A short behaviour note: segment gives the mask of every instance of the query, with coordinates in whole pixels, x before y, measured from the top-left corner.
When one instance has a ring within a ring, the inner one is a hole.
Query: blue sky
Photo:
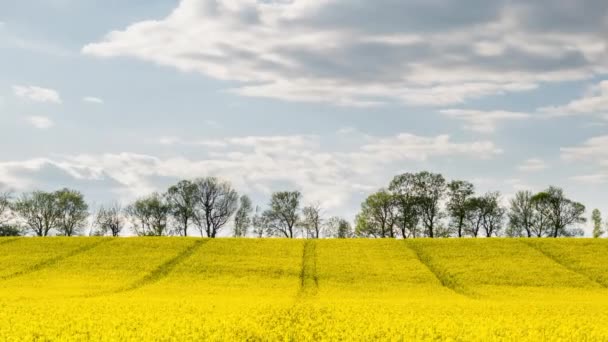
[[[469,1],[465,7],[460,1],[266,0],[150,0],[124,1],[60,0],[0,1],[0,145],[0,182],[18,192],[67,186],[81,189],[94,205],[116,200],[126,202],[184,178],[214,175],[229,179],[240,192],[249,194],[263,207],[272,191],[297,188],[302,191],[306,202],[322,202],[326,213],[353,218],[362,199],[399,173],[427,169],[474,182],[479,192],[501,190],[505,203],[518,189],[540,190],[550,185],[562,186],[572,198],[608,214],[608,81],[604,81],[608,70],[608,4],[604,1]]]

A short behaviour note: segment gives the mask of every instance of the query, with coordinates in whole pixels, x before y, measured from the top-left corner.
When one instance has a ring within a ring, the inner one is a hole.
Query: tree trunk
[[[462,217],[459,218],[458,229],[458,237],[461,238],[462,238],[463,219]]]

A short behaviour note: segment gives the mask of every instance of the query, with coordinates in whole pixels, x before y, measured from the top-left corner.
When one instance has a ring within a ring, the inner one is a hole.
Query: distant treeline
[[[91,213],[82,193],[76,190],[64,189],[53,192],[35,191],[16,196],[11,193],[0,194],[0,236],[34,235],[39,236],[57,235],[70,236],[80,235],[117,236],[130,232],[142,236],[187,236],[195,231],[202,236],[214,238],[227,226],[232,226],[232,237],[337,238],[369,237],[374,238],[461,237],[467,236],[545,237],[582,236],[583,230],[576,226],[586,222],[585,206],[566,197],[562,189],[552,186],[541,192],[519,191],[510,201],[508,208],[503,207],[499,191],[476,196],[474,185],[468,181],[455,180],[447,182],[442,174],[426,172],[398,174],[390,183],[388,187],[370,195],[362,204],[354,226],[343,217],[325,217],[323,208],[317,203],[303,205],[300,191],[285,191],[273,193],[266,209],[255,208],[247,195],[239,195],[229,182],[211,177],[180,181],[162,193],[153,193],[126,206],[115,203],[104,206]],[[596,208],[592,214],[594,238],[603,235],[601,214]]]

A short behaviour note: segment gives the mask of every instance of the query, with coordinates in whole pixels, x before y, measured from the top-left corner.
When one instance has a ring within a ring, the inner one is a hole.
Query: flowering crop
[[[23,238],[12,241],[0,239],[0,333],[0,340],[128,341],[157,340],[234,340],[267,341],[371,340],[534,341],[552,340],[585,341],[608,340],[608,292],[604,284],[608,270],[607,262],[608,241],[472,239],[454,240],[316,240],[155,238],[62,238],[34,239]]]

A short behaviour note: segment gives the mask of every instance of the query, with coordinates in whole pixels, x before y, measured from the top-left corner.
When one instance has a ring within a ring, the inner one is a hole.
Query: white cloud
[[[578,176],[571,177],[571,179],[577,182],[589,184],[602,184],[608,182],[608,173],[599,173],[595,174],[590,174]]]
[[[218,129],[223,127],[223,125],[217,121],[213,120],[206,120],[205,123],[208,126],[215,129]]]
[[[505,46],[499,43],[487,41],[481,41],[474,44],[474,49],[476,53],[482,56],[498,56],[502,54],[505,50]]]
[[[608,135],[604,135],[590,138],[581,145],[574,147],[567,147],[561,148],[561,154],[563,159],[571,161],[574,160],[594,160],[598,162],[602,162],[608,159]]]
[[[15,85],[12,87],[15,95],[19,97],[28,99],[35,102],[50,103],[61,104],[62,102],[61,98],[59,94],[56,90],[34,86],[29,86]]]
[[[540,108],[540,111],[546,113],[551,116],[591,115],[596,115],[608,120],[608,81],[601,81],[599,84],[589,89],[589,91],[582,97],[573,101],[572,101],[565,105]]]
[[[468,11],[455,1],[437,2],[384,0],[354,3],[349,0],[327,0],[323,1],[183,0],[165,19],[135,22],[124,29],[110,32],[100,41],[84,45],[82,53],[105,58],[127,56],[172,67],[187,72],[197,72],[217,79],[241,82],[231,91],[244,96],[268,97],[291,101],[323,102],[346,106],[372,106],[394,102],[415,105],[445,105],[462,103],[480,97],[535,89],[540,83],[586,79],[607,71],[605,37],[602,33],[603,19],[587,14],[605,11],[604,5],[593,4],[599,8],[579,13],[563,13],[563,8],[556,3],[534,3],[518,0],[502,5],[494,1],[477,1],[472,5],[477,11]],[[376,20],[370,21],[369,14],[373,11]]]
[[[224,148],[229,146],[262,150],[270,150],[290,148],[318,147],[318,136],[312,135],[293,135],[291,136],[254,136],[234,137],[218,139],[200,140],[186,140],[178,137],[172,136],[161,137],[158,142],[163,145],[178,145],[201,146],[212,148]]]
[[[338,129],[336,133],[340,135],[346,135],[353,134],[358,132],[357,128],[349,126],[345,127],[343,127],[339,129]]]
[[[490,141],[481,141],[462,143],[452,142],[449,135],[442,135],[434,137],[424,137],[406,133],[402,133],[394,137],[385,138],[381,138],[366,144],[361,148],[363,152],[357,156],[371,158],[380,161],[416,160],[423,161],[431,157],[442,156],[469,156],[469,157],[486,159],[503,152]]]
[[[36,184],[26,178],[35,170],[40,170],[48,166],[61,170],[74,179],[97,181],[111,180],[116,185],[107,191],[115,191],[124,199],[128,200],[159,189],[158,179],[173,179],[190,178],[212,175],[228,178],[241,191],[268,194],[272,191],[288,188],[297,188],[303,191],[307,201],[319,201],[327,208],[339,208],[346,205],[357,194],[375,189],[383,183],[386,172],[396,165],[402,165],[403,161],[414,163],[438,157],[454,156],[473,159],[488,158],[500,152],[491,142],[453,142],[448,136],[422,137],[409,134],[402,134],[391,137],[370,137],[368,141],[350,151],[323,151],[320,137],[308,135],[280,136],[249,136],[210,140],[203,150],[208,155],[197,159],[178,157],[161,158],[156,156],[127,153],[97,155],[93,154],[69,155],[15,162],[0,163],[0,175],[17,184]],[[176,144],[187,142],[169,136],[165,142]]]
[[[81,100],[84,102],[95,104],[103,104],[104,102],[101,98],[89,96],[85,97]]]
[[[465,128],[482,133],[490,133],[494,132],[499,121],[514,120],[520,120],[529,118],[531,116],[525,113],[505,111],[484,111],[474,110],[452,109],[445,109],[440,111],[440,113],[452,118],[464,121],[465,123]]]
[[[54,124],[52,120],[47,117],[41,116],[30,116],[26,118],[26,121],[31,125],[39,129],[46,129],[51,128]]]
[[[583,162],[596,169],[593,173],[575,176],[570,179],[572,179],[579,182],[593,184],[603,183],[608,181],[608,135],[604,135],[591,138],[587,140],[582,144],[578,146],[561,148],[561,156],[563,160],[580,163]]]
[[[163,136],[165,137],[161,137],[158,141],[161,145],[174,145],[180,143],[181,143],[181,141],[178,137],[170,136]]]
[[[520,165],[518,167],[519,170],[525,172],[531,172],[540,171],[548,168],[548,164],[543,160],[538,158],[532,158],[525,161]]]

